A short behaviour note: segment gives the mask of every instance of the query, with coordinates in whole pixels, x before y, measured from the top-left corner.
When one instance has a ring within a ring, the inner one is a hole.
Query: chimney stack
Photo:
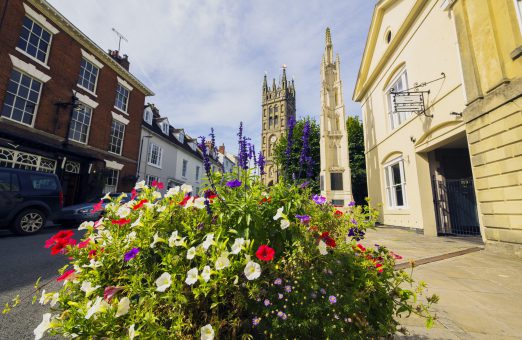
[[[125,54],[122,56],[121,57],[118,50],[108,50],[109,55],[124,68],[128,71],[129,71],[130,63],[128,59],[128,56]]]
[[[218,152],[224,155],[225,153],[225,147],[224,142],[220,147],[219,145]]]

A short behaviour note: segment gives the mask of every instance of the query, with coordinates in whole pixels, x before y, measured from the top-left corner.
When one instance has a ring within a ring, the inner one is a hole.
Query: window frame
[[[70,128],[68,132],[68,139],[82,144],[88,144],[90,131],[90,128],[92,121],[93,108],[83,103],[79,103],[81,104],[73,111],[73,116],[71,117],[71,121]],[[80,107],[86,108],[90,110],[89,124],[87,125],[87,129],[85,139],[85,141],[77,140],[72,137],[71,133],[73,128],[74,120],[74,116]]]
[[[111,176],[108,175],[106,176],[104,185],[103,192],[105,194],[113,192],[118,192],[119,176],[120,170],[113,169],[111,168],[107,168],[106,170],[110,171],[112,175],[116,174],[116,176]],[[108,184],[108,180],[109,178],[113,178],[115,177],[115,184]],[[107,187],[108,189],[110,187],[114,187],[114,191],[107,191]]]
[[[184,159],[182,161],[182,172],[181,176],[184,178],[186,178],[188,166],[188,160]]]
[[[129,100],[132,89],[129,88],[122,83],[119,80],[116,88],[116,94],[115,99],[114,108],[126,114],[128,114]],[[118,106],[118,102],[119,88],[121,88],[127,91],[127,95],[125,105],[124,104],[125,109],[121,108]]]
[[[162,156],[163,152],[163,148],[157,144],[152,142],[149,145],[147,159],[147,164],[153,166],[153,167],[162,168],[162,162],[163,158]],[[157,162],[155,164],[152,159],[154,148],[157,148],[157,154],[156,158]]]
[[[388,162],[383,166],[384,176],[384,184],[386,200],[388,209],[396,209],[394,210],[407,209],[408,205],[406,190],[406,180],[404,164],[404,160],[402,156],[400,156]],[[392,167],[399,164],[399,172],[401,183],[393,183],[393,172]],[[397,205],[397,199],[395,187],[401,186],[401,190],[403,203],[402,205]],[[393,192],[396,195],[392,195]],[[392,188],[394,189],[392,192]]]
[[[38,25],[41,29],[49,34],[49,39],[47,49],[45,52],[45,61],[38,59],[38,48],[37,46],[36,56],[33,56],[30,52],[26,50],[29,45],[29,40],[26,40],[26,49],[21,48],[19,45],[22,38],[22,31],[27,28],[25,27],[23,21],[21,29],[15,49],[32,60],[43,66],[48,69],[50,69],[48,62],[52,43],[55,32],[48,27],[48,25],[45,25],[39,20],[29,13],[25,13],[24,18],[26,18],[32,22],[31,30],[27,39],[30,39],[33,29],[34,25]],[[38,42],[38,45],[40,45],[40,41],[42,40],[40,35]],[[57,31],[56,29],[53,30]]]
[[[124,142],[125,132],[125,124],[115,119],[112,119],[110,133],[111,131],[110,136],[108,152],[119,155],[122,155]],[[113,125],[115,124],[119,124],[123,127],[120,145],[119,146],[119,153],[116,152],[112,150],[113,142],[113,138],[117,138],[117,137],[113,135]]]
[[[514,4],[519,24],[519,28],[522,35],[522,0],[514,0]]]
[[[101,69],[91,61],[84,57],[82,57],[82,59],[80,63],[80,72],[78,76],[78,79],[77,86],[82,89],[96,96],[96,94],[97,86]],[[97,70],[96,76],[94,81],[94,85],[92,90],[87,87],[83,86],[80,82],[82,78],[82,76],[83,62],[92,66],[92,68]]]
[[[151,186],[152,186],[152,182],[155,181],[159,182],[160,181],[160,177],[155,175],[147,174],[145,180],[146,185]]]
[[[13,121],[26,126],[33,127],[35,122],[37,113],[39,106],[44,83],[44,82],[29,74],[17,68],[12,68],[11,73],[5,93],[4,101],[0,113],[0,117]],[[35,81],[41,84],[38,93],[37,100],[34,104],[34,109],[32,115],[32,119],[30,124],[23,122],[23,117],[26,112],[25,107],[29,101],[29,96],[30,92],[27,95],[26,102],[24,105],[24,110],[20,121],[12,118],[15,107],[16,99],[23,97],[19,97],[20,87],[22,84],[22,79],[24,75],[32,80],[29,87],[29,92],[32,90],[32,86]],[[20,74],[19,82],[17,84],[17,90],[16,95],[9,91],[9,86],[13,76],[13,72],[16,72]],[[10,94],[14,96],[13,102],[11,108],[9,117],[3,114],[7,101],[7,94]]]
[[[200,166],[196,166],[195,179],[197,181],[199,181],[200,170]]]
[[[386,88],[385,93],[385,98],[387,109],[387,118],[389,123],[388,126],[390,132],[395,130],[407,121],[412,116],[412,112],[395,112],[393,105],[393,99],[392,95],[390,91],[399,81],[403,82],[404,89],[395,92],[400,92],[408,89],[408,76],[406,68],[402,68],[397,74]]]

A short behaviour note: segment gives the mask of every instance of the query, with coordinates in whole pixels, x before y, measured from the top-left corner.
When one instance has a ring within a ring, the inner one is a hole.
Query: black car
[[[46,173],[34,171],[0,167],[0,227],[9,228],[15,233],[21,235],[33,234],[41,230],[45,224],[47,219],[52,217],[59,212],[63,204],[63,194],[59,180],[55,174]]]
[[[110,199],[97,198],[84,203],[77,204],[65,207],[57,214],[53,221],[64,226],[77,226],[85,221],[95,221],[100,218],[104,211],[105,205],[111,201],[116,199],[122,195],[124,196],[119,203],[125,203],[131,200],[131,195],[127,193],[110,193],[109,195]],[[101,202],[101,207],[95,212],[95,205]]]

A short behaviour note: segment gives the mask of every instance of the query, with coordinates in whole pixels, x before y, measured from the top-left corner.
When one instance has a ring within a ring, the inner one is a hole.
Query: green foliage
[[[346,122],[346,127],[348,135],[348,141],[350,164],[352,185],[352,189],[355,202],[358,204],[365,204],[365,199],[368,195],[367,186],[365,160],[364,145],[364,134],[362,122],[356,117],[352,116],[348,116]]]
[[[342,212],[312,196],[311,189],[280,183],[267,189],[249,170],[236,173],[215,173],[211,182],[217,184],[205,195],[209,199],[188,197],[189,188],[185,186],[170,189],[164,197],[156,190],[138,182],[139,196],[124,205],[118,199],[107,205],[104,217],[96,223],[86,222],[80,227],[87,230],[80,244],[67,246],[65,255],[71,258],[69,266],[61,270],[62,274],[74,269],[59,292],[42,293],[41,303],[51,302],[53,314],[38,327],[51,333],[84,338],[131,338],[137,334],[141,338],[212,339],[211,331],[220,339],[243,338],[339,338],[362,339],[384,337],[396,333],[398,316],[414,313],[426,317],[431,324],[430,306],[438,299],[431,296],[424,305],[419,298],[425,290],[424,284],[414,288],[410,273],[393,270],[395,262],[394,255],[384,247],[364,249],[350,233],[362,234],[376,222],[377,212],[369,205],[351,207]],[[262,244],[274,249],[273,259],[257,254]],[[139,249],[134,258],[124,260],[132,249]],[[116,290],[112,299],[107,297],[107,290]],[[191,282],[190,270],[198,271]],[[233,186],[230,181],[237,179],[242,182]],[[160,281],[167,274],[171,281]]]
[[[307,116],[296,121],[293,134],[293,145],[291,150],[290,157],[285,156],[288,142],[287,135],[282,136],[276,146],[274,152],[275,156],[275,160],[280,171],[282,179],[289,183],[301,183],[305,181],[309,181],[313,192],[319,192],[320,155],[320,127],[316,120]],[[299,160],[303,144],[302,138],[303,136],[303,129],[306,121],[310,121],[310,135],[309,139],[310,155],[313,161],[313,176],[309,179],[306,178],[306,171],[300,163]]]

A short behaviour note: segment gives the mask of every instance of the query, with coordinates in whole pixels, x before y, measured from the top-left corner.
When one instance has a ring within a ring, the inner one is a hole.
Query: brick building
[[[0,83],[0,166],[30,169],[56,173],[62,182],[66,204],[72,204],[111,191],[129,191],[135,182],[140,141],[140,133],[145,97],[154,93],[129,72],[129,62],[127,56],[120,56],[117,51],[105,52],[44,0],[9,1],[0,11]]]

